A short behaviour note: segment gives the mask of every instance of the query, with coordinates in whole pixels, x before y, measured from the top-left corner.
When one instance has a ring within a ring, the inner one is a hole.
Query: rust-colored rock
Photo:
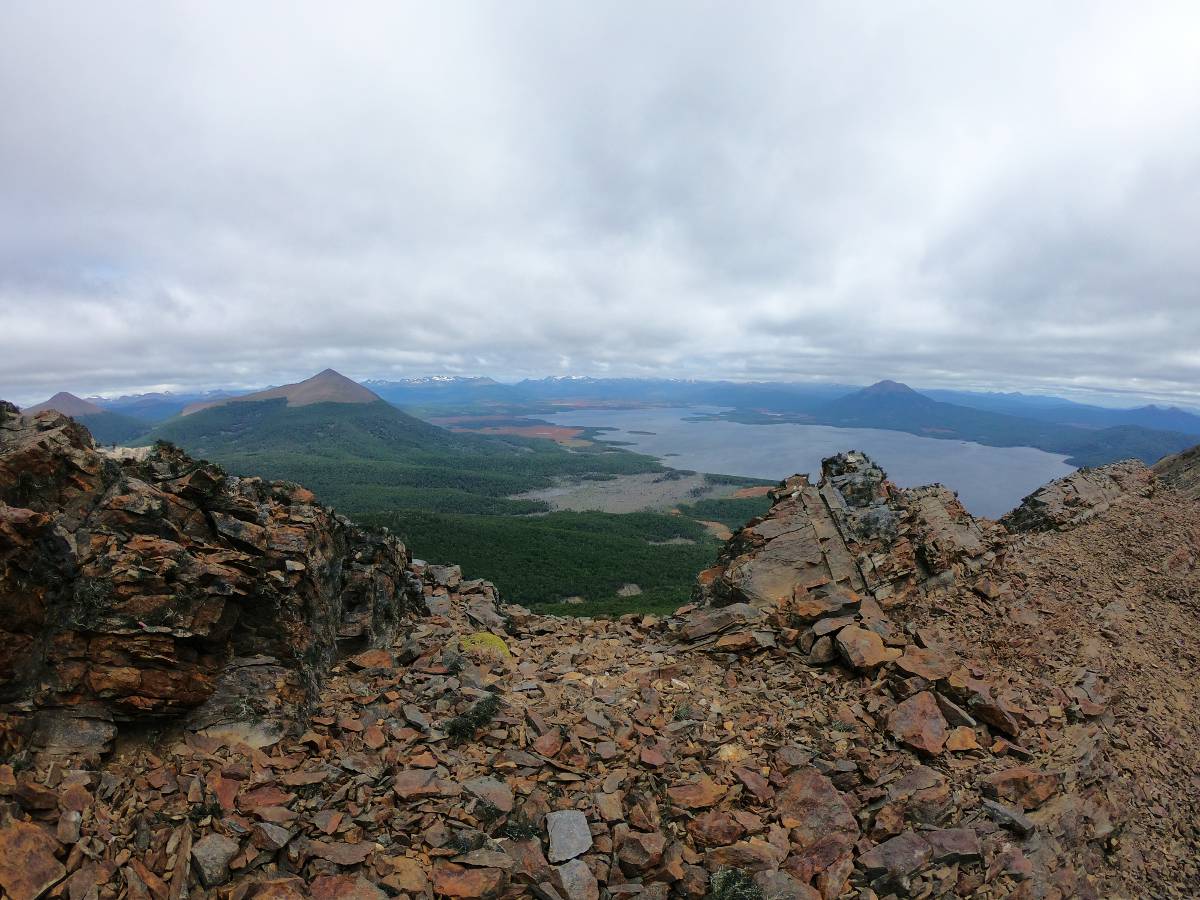
[[[1044,772],[1025,767],[1015,767],[991,774],[982,779],[982,789],[989,797],[1017,805],[1026,810],[1036,809],[1057,793],[1061,785],[1061,776],[1055,773]]]
[[[66,875],[66,869],[58,860],[55,855],[59,848],[58,842],[39,826],[28,822],[14,821],[0,828],[0,885],[12,900],[35,900],[60,881]]]
[[[854,625],[850,625],[838,631],[834,640],[836,647],[848,664],[856,669],[870,670],[877,668],[884,663],[896,659],[901,655],[901,651],[895,648],[886,647],[882,638],[876,632]]]
[[[932,693],[928,691],[922,691],[900,703],[888,716],[888,730],[900,741],[925,754],[936,755],[942,751],[948,734],[947,724]]]
[[[487,900],[500,896],[506,883],[506,877],[503,870],[494,868],[470,868],[447,862],[438,862],[433,869],[433,886],[436,893],[445,897]]]
[[[386,900],[386,893],[359,875],[338,875],[315,878],[309,889],[312,900]]]
[[[120,721],[147,716],[189,717],[193,729],[221,729],[237,723],[253,743],[294,714],[309,700],[340,645],[391,642],[403,617],[419,611],[420,597],[405,548],[392,537],[363,532],[314,502],[310,493],[293,485],[232,477],[169,446],[157,447],[143,458],[110,459],[95,448],[87,431],[54,411],[24,418],[8,407],[0,418],[0,530],[9,540],[0,541],[0,697],[23,700],[37,708],[35,740],[47,749],[103,751]]]
[[[776,803],[782,825],[791,830],[793,840],[802,848],[808,847],[821,838],[834,834],[841,834],[855,840],[859,832],[858,823],[844,799],[831,780],[812,767],[804,767],[793,773],[777,796]]]
[[[708,776],[703,776],[694,782],[687,784],[673,786],[667,789],[667,793],[673,802],[687,809],[701,809],[713,806],[726,792],[726,788],[716,783]]]

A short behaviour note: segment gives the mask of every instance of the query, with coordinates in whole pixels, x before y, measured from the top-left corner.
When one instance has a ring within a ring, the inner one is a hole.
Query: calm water
[[[1022,498],[1046,482],[1074,471],[1061,456],[1030,448],[996,448],[968,442],[927,438],[896,431],[793,424],[751,425],[720,421],[694,423],[683,420],[701,411],[693,409],[646,409],[638,410],[588,410],[568,412],[545,417],[556,424],[616,428],[602,436],[607,440],[628,442],[632,450],[659,457],[675,468],[779,480],[797,472],[809,472],[815,481],[819,475],[821,458],[852,448],[866,452],[901,486],[916,486],[939,482],[956,491],[964,505],[974,514],[997,518],[1018,504]]]

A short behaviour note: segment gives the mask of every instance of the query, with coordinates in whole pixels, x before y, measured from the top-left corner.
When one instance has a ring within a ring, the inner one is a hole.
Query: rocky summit
[[[1200,713],[1196,643],[1200,514],[1179,464],[1166,479],[1135,463],[1075,474],[1036,493],[1001,523],[972,519],[946,488],[899,489],[869,458],[853,452],[827,460],[819,480],[795,475],[775,489],[771,511],[737,532],[697,582],[694,601],[668,617],[629,615],[613,621],[535,616],[457,569],[415,562],[392,536],[362,532],[294,485],[233,477],[164,445],[140,454],[98,452],[85,431],[52,411],[24,418],[5,405],[0,426],[0,680],[6,760],[0,767],[0,889],[5,897],[128,898],[614,898],[1191,897],[1200,874]]]

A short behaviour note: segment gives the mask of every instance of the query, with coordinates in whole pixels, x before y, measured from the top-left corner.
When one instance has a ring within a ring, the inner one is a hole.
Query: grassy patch
[[[678,507],[684,515],[700,520],[719,522],[734,531],[752,518],[764,514],[769,510],[771,503],[767,496],[744,498],[704,499],[688,505],[682,505]]]
[[[431,562],[458,562],[469,576],[486,577],[496,583],[506,600],[542,610],[575,615],[615,615],[635,611],[669,611],[687,602],[696,573],[712,562],[718,544],[701,525],[685,517],[648,513],[557,512],[535,517],[497,517],[405,511],[364,517],[368,523],[390,527],[421,557]],[[625,583],[636,583],[644,593],[635,597],[617,598],[616,591]],[[693,540],[692,544],[651,545],[650,541],[663,541],[677,537]],[[559,602],[569,596],[583,596],[587,602],[576,605]]]

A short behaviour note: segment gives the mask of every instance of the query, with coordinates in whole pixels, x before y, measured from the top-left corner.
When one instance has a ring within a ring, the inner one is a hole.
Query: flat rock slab
[[[505,782],[491,777],[480,777],[463,782],[463,788],[469,793],[494,807],[502,813],[508,813],[513,810],[514,800],[512,791]]]
[[[585,813],[577,810],[562,810],[549,813],[546,817],[546,826],[549,837],[549,862],[557,863],[572,859],[584,853],[591,848],[593,841]]]

